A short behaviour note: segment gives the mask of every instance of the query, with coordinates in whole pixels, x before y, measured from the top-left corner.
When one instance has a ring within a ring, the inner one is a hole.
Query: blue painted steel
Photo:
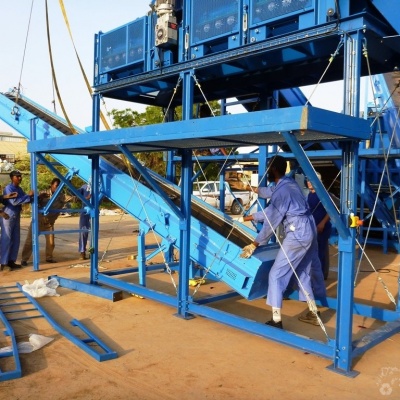
[[[236,292],[232,291],[233,292],[226,293],[219,295],[210,296],[206,297],[202,297],[201,299],[196,299],[193,297],[190,299],[193,301],[197,304],[203,304],[203,305],[216,302],[234,298],[235,297],[239,297],[239,296]]]
[[[2,120],[17,131],[22,135],[29,140],[31,139],[31,121],[36,120],[35,133],[35,138],[44,138],[42,139],[64,135],[58,129],[50,125],[44,120],[37,120],[36,116],[29,111],[18,104],[11,100],[5,94],[0,94],[0,115]],[[57,115],[31,100],[28,101],[33,105],[33,107],[43,112],[43,113],[52,116],[50,117],[64,126],[67,126],[66,121]],[[85,133],[85,131],[76,126],[73,126],[77,133]],[[21,94],[18,98],[24,98]]]
[[[59,187],[63,186],[67,186],[69,191],[81,201],[82,205],[82,209],[76,209],[77,212],[84,211],[85,207],[90,207],[91,203],[81,194],[79,190],[74,187],[71,183],[70,180],[72,176],[81,172],[81,176],[84,181],[90,179],[90,175],[86,175],[83,178],[83,173],[86,173],[86,169],[85,167],[80,171],[73,168],[64,176],[60,173],[58,169],[41,154],[37,153],[36,157],[37,157],[41,164],[45,165],[57,178],[59,178],[62,183]],[[85,164],[86,159],[84,159],[83,162],[86,167],[86,162]]]
[[[100,130],[100,117],[101,113],[100,102],[100,95],[96,93],[93,93],[92,98],[92,127],[91,131],[96,131]]]
[[[291,131],[296,134],[296,139],[301,142],[330,140],[369,139],[370,135],[369,123],[365,120],[313,107],[304,106],[221,116],[217,118],[201,118],[195,124],[190,120],[112,130],[65,137],[55,137],[45,140],[37,134],[38,141],[28,143],[28,150],[32,152],[50,152],[54,154],[73,154],[112,153],[119,152],[118,146],[127,145],[126,149],[132,152],[155,151],[188,148],[208,148],[215,147],[215,140],[222,140],[228,146],[236,147],[240,144],[255,145],[278,143],[284,142],[280,133],[284,131]],[[96,142],[95,148],[91,145]]]
[[[141,71],[130,70],[128,65],[109,65],[110,70],[101,69],[104,79],[95,81],[96,93],[93,100],[93,131],[99,131],[99,94],[122,99],[167,106],[178,79],[184,79],[182,98],[184,121],[172,123],[63,138],[40,121],[36,127],[38,141],[29,143],[28,150],[39,153],[50,152],[85,171],[93,165],[75,156],[118,152],[153,151],[181,149],[184,155],[184,175],[189,173],[188,163],[190,148],[213,148],[219,140],[223,146],[260,145],[260,169],[266,168],[267,145],[283,144],[286,137],[296,157],[303,159],[307,173],[318,187],[316,177],[297,143],[333,141],[342,141],[342,217],[338,219],[340,263],[339,270],[336,339],[325,345],[192,303],[187,291],[187,283],[192,261],[208,266],[213,277],[221,279],[247,299],[258,298],[265,292],[268,273],[277,247],[260,248],[250,260],[239,260],[240,248],[189,216],[190,206],[190,178],[185,176],[183,187],[184,194],[180,211],[160,192],[156,194],[140,184],[128,179],[106,163],[93,164],[101,181],[100,190],[142,221],[142,226],[151,227],[166,240],[180,249],[180,287],[177,299],[141,286],[118,281],[98,272],[94,262],[91,272],[92,280],[176,306],[180,316],[197,313],[236,327],[332,358],[335,369],[349,375],[352,361],[351,325],[354,306],[352,283],[354,264],[355,232],[347,228],[347,216],[356,210],[358,147],[354,141],[370,139],[368,122],[310,107],[298,107],[192,121],[191,116],[194,102],[204,101],[200,93],[194,93],[194,73],[198,77],[209,98],[231,97],[259,93],[259,108],[275,107],[276,96],[271,92],[298,84],[299,79],[305,79],[304,84],[313,83],[320,77],[321,60],[327,59],[335,47],[344,49],[344,67],[335,65],[329,69],[326,80],[344,79],[347,97],[343,107],[347,114],[358,115],[359,80],[363,70],[361,66],[361,44],[383,47],[384,52],[374,49],[369,59],[375,69],[388,70],[398,63],[398,51],[395,46],[387,46],[380,37],[394,32],[398,22],[388,16],[389,9],[379,0],[374,5],[383,13],[379,16],[369,0],[296,0],[278,3],[273,0],[205,1],[199,2],[187,0],[182,10],[182,23],[176,48],[162,49],[160,59],[150,53],[154,36],[154,12],[143,32],[144,42],[150,51],[147,60],[137,62]],[[143,212],[140,201],[129,207],[129,185],[137,187],[138,198],[145,199],[148,213]],[[13,126],[30,117],[19,112],[9,124]],[[127,25],[103,36],[104,42],[126,29]],[[96,60],[98,64],[101,55],[108,47],[97,49]],[[129,39],[117,39],[118,43],[126,48]],[[291,100],[300,103],[302,98],[286,94]],[[235,85],[226,84],[232,77],[237,78]],[[94,216],[97,205],[93,201],[91,211]],[[121,51],[115,45],[113,56]],[[345,41],[340,37],[345,30]],[[387,20],[378,17],[387,14]]]
[[[303,149],[298,143],[293,134],[284,131],[283,135],[306,175],[311,181],[321,201],[331,218],[340,236],[346,239],[349,235],[349,231],[346,224],[340,219],[335,206],[331,198],[326,191],[321,181],[317,177],[315,171]]]
[[[397,203],[398,194],[394,192],[383,201],[384,193],[377,198],[375,191],[371,188],[372,184],[379,185],[381,180],[381,175],[385,168],[385,162],[387,162],[390,176],[390,184],[397,187],[400,183],[398,168],[400,162],[398,157],[400,153],[398,148],[400,143],[400,126],[397,117],[397,108],[400,102],[396,90],[398,86],[397,74],[395,73],[374,76],[373,80],[375,88],[375,103],[369,104],[367,112],[371,122],[381,112],[383,117],[377,117],[373,126],[372,134],[369,144],[370,148],[365,148],[365,142],[360,142],[359,155],[361,162],[358,192],[360,200],[360,219],[364,220],[364,226],[360,228],[359,242],[364,244],[364,233],[369,230],[382,232],[382,238],[378,239],[369,237],[367,243],[381,245],[385,254],[390,246],[400,251],[397,234],[398,230],[393,206]],[[336,142],[321,142],[323,150],[317,151],[306,151],[307,156],[313,160],[321,160],[326,159],[333,160],[338,169],[342,168],[339,160],[341,152]],[[299,90],[287,89],[278,92],[290,106],[298,106],[307,102],[305,98]],[[368,206],[370,210],[374,210],[374,218],[382,224],[382,228],[370,228],[368,222],[372,215],[364,215],[364,205]],[[383,149],[387,149],[387,154],[391,156],[386,160],[381,160]],[[382,182],[385,186],[389,184],[388,176],[384,176]],[[293,155],[289,153],[284,153],[287,158],[292,159]]]
[[[130,282],[126,282],[119,279],[115,279],[104,274],[99,274],[98,283],[100,283],[112,287],[117,288],[123,291],[154,300],[173,307],[177,308],[178,304],[177,297],[166,294],[162,292],[150,289]]]
[[[287,34],[318,24],[327,22],[325,15],[323,21],[319,21],[314,9],[314,0],[295,0],[288,2],[264,0],[255,0],[250,2],[249,13],[249,25],[250,29],[249,36],[249,42],[264,41],[269,38]],[[287,57],[286,61],[290,61]]]
[[[243,44],[242,33],[241,1],[233,2],[230,0],[203,0],[205,1],[190,2],[186,5],[190,8],[190,21],[187,22],[190,27],[189,39],[191,49],[190,58],[199,58],[211,53],[220,52],[232,48],[236,48]]]
[[[180,247],[179,268],[179,280],[177,296],[178,303],[177,312],[178,316],[184,318],[188,318],[192,317],[187,312],[187,305],[189,298],[189,280],[190,276],[189,271],[190,259],[191,239],[191,194],[193,190],[193,184],[191,179],[193,168],[192,153],[190,149],[186,149],[182,151],[181,176],[182,174],[180,209],[181,207],[182,217],[180,220],[180,228],[179,243]],[[184,76],[181,76],[183,84],[183,92],[184,102],[182,110],[182,117],[184,121],[189,121],[192,117],[192,109],[190,105],[193,104],[193,98],[192,71],[188,71]],[[207,265],[212,265],[213,261]],[[206,264],[200,264],[205,266]]]
[[[252,299],[266,295],[258,290],[253,291],[253,285],[257,285],[254,278],[264,263],[254,258],[247,260],[238,258],[241,248],[220,235],[194,218],[191,218],[191,238],[190,258],[201,265],[212,265],[210,275],[226,281],[230,286],[244,297]],[[163,199],[154,192],[117,169],[102,159],[100,163],[102,192],[122,208],[133,215],[140,221],[147,221],[149,214],[154,222],[153,227],[156,233],[174,242],[180,237],[180,223],[178,218],[168,205],[169,201]],[[92,169],[90,161],[83,157],[68,155],[53,154],[54,158],[62,164],[77,171],[77,175],[86,180],[91,174]],[[85,137],[86,141],[98,140],[98,138],[89,139],[90,133],[68,137],[72,140],[79,136]],[[132,191],[136,188],[139,201],[132,201]],[[245,227],[241,228],[251,237],[255,234],[249,229]],[[170,213],[170,219],[167,225],[163,216]],[[15,129],[19,129],[22,125],[14,124]],[[58,132],[54,130],[51,135],[56,136]],[[57,139],[65,143],[65,137]],[[22,134],[28,135],[27,131],[21,131]],[[146,210],[142,206],[142,202],[146,204]],[[120,142],[115,138],[115,143]],[[74,147],[68,146],[70,150]],[[93,272],[95,276],[98,272]]]
[[[394,310],[372,306],[364,304],[354,302],[353,305],[352,313],[358,315],[368,318],[373,318],[381,321],[390,322],[398,320],[400,316],[398,309]],[[336,298],[328,297],[327,301],[325,306],[331,309],[338,309],[338,299]],[[299,292],[295,291],[291,293],[286,292],[285,295],[291,299],[298,300],[299,298],[298,293]],[[322,305],[318,300],[315,302],[319,305]]]
[[[188,311],[196,315],[200,315],[217,321],[222,323],[257,335],[278,342],[278,343],[289,344],[293,347],[305,351],[311,351],[315,354],[330,359],[334,357],[334,351],[333,342],[329,340],[325,343],[311,339],[305,337],[294,333],[268,326],[263,323],[256,322],[221,311],[216,309],[193,303],[188,303]]]
[[[182,217],[182,213],[168,197],[166,197],[164,193],[157,183],[153,179],[150,175],[146,168],[142,166],[140,162],[127,150],[126,146],[119,145],[118,148],[124,155],[138,170],[145,178],[150,185],[151,185],[153,189],[160,197],[164,197],[164,200],[173,211],[178,217]]]
[[[118,354],[114,351],[96,336],[84,325],[78,320],[74,319],[70,321],[71,325],[79,328],[89,337],[82,339],[80,339],[85,346],[79,346],[85,349],[87,344],[99,346],[101,348],[101,352],[88,351],[89,354],[93,356],[96,360],[101,362],[117,358]]]
[[[138,253],[137,258],[139,274],[139,284],[142,286],[146,286],[146,251],[145,238],[145,234],[141,228],[137,237],[137,241]]]
[[[306,338],[293,333],[269,327],[265,325],[211,308],[190,302],[185,305],[185,311],[191,313],[213,319],[217,321],[266,338],[282,343],[289,344],[294,347],[302,350],[314,352],[313,353],[330,359],[334,357],[334,342],[328,340],[325,344],[321,342]],[[177,298],[151,289],[145,288],[135,284],[109,278],[102,273],[99,277],[99,282],[118,288],[124,291],[155,300],[177,308]]]
[[[321,38],[322,29],[327,28],[325,34],[340,34],[344,31],[348,33],[364,29],[364,25],[371,29],[379,29],[368,20],[369,14],[379,18],[385,17],[387,21],[386,31],[390,33],[398,29],[398,22],[388,6],[381,1],[376,5],[379,11],[370,7],[369,0],[359,0],[356,6],[348,0],[299,0],[283,1],[261,0],[240,0],[233,2],[229,0],[205,0],[200,2],[186,1],[184,7],[177,1],[174,14],[182,12],[182,20],[177,22],[178,39],[176,44],[169,45],[167,49],[155,46],[155,27],[157,23],[157,16],[153,5],[149,15],[131,22],[106,33],[101,32],[96,36],[95,67],[95,86],[99,86],[148,73],[161,71],[168,74],[165,68],[176,66],[183,61],[204,59],[214,54],[219,54],[248,45],[268,42],[271,49],[276,38],[279,44],[284,36],[286,44],[290,41],[308,40],[314,35],[308,32],[316,27],[315,39]],[[291,47],[286,49],[277,59],[281,63],[299,61],[306,58],[303,51]],[[155,88],[151,85],[130,86],[128,98],[136,91],[139,97],[144,94],[150,96]],[[231,64],[225,64],[222,74],[227,75],[239,73],[241,69]],[[309,50],[317,58],[322,49],[311,46]],[[303,32],[303,37],[298,36],[298,32]],[[146,103],[144,96],[141,100]],[[192,66],[187,68],[199,68]],[[124,96],[128,94],[119,93]]]
[[[128,24],[105,33],[100,32],[97,36],[98,46],[96,50],[96,69],[95,84],[100,84],[105,83],[113,79],[117,79],[127,75],[127,70],[131,74],[138,74],[146,71],[148,51],[146,44],[147,35],[146,30],[148,21],[148,17],[142,17]]]
[[[13,357],[13,363],[14,369],[7,371],[0,369],[0,381],[5,381],[20,378],[22,374],[21,364],[19,356],[18,347],[14,331],[6,316],[2,309],[6,305],[0,304],[0,318],[5,328],[4,335],[10,336],[11,344],[11,351],[5,352],[0,353],[0,359],[4,359],[8,357]],[[0,290],[6,288],[0,286]],[[10,293],[8,292],[4,292],[0,291],[0,293]],[[6,300],[10,300],[9,296]]]
[[[181,317],[186,318],[190,317],[187,311],[187,305],[189,298],[189,268],[186,267],[190,265],[191,232],[191,202],[192,184],[191,177],[193,168],[192,161],[192,154],[190,150],[184,150],[182,156],[182,183],[181,208],[183,215],[183,217],[180,222],[181,227],[180,232],[180,250],[181,252],[179,260],[180,264],[179,269],[178,301],[177,314]],[[189,118],[189,114],[187,111],[185,117]],[[189,92],[188,96],[192,96]]]
[[[212,265],[210,275],[223,280],[236,291],[249,299],[261,297],[266,294],[268,272],[273,262],[277,248],[272,246],[264,255],[257,252],[254,257],[245,261],[237,257],[241,250],[222,238],[217,238],[212,231],[204,226],[201,226],[200,231],[196,233],[196,224],[192,223],[191,236],[192,244],[190,250],[191,256],[203,265]],[[127,291],[177,306],[183,316],[187,317],[189,308],[187,296],[183,293],[179,302],[165,295],[155,292],[149,294],[149,290],[133,285],[121,284],[113,279],[92,271],[99,283],[107,283],[114,287],[122,287]],[[164,210],[161,214],[171,213],[170,222],[168,226],[168,235],[160,228],[158,223],[152,224],[160,232],[163,236],[171,237],[171,227],[182,227],[171,210]],[[156,216],[158,213],[151,210],[152,204],[156,203],[158,208],[162,203],[158,198],[151,202],[145,201],[149,215]],[[156,195],[147,188],[140,188],[140,196],[147,194],[151,197]],[[118,174],[111,179],[109,175],[110,186],[119,178]],[[103,187],[107,187],[110,193],[118,193],[120,198],[121,191],[116,192],[103,183]],[[309,116],[308,112],[297,112],[297,116]],[[302,127],[307,127],[307,118],[302,120]],[[257,260],[257,256],[263,257],[264,263]],[[252,263],[257,265],[256,270],[251,267]],[[143,214],[142,220],[147,219],[147,214]],[[197,244],[192,238],[200,238]],[[140,210],[136,215],[144,212],[139,206]],[[271,129],[275,129],[276,119]],[[217,239],[213,248],[213,238]],[[289,128],[294,123],[289,121]],[[165,218],[162,218],[162,223],[165,224]],[[192,256],[197,253],[199,257]],[[91,134],[86,134],[87,139]],[[119,146],[119,151],[124,147]],[[358,129],[362,135],[362,129]],[[71,137],[72,141],[77,137]],[[207,236],[203,233],[207,230]],[[325,116],[330,114],[321,113]],[[263,132],[267,131],[264,126]],[[284,113],[286,119],[288,114]],[[314,127],[314,123],[309,124]]]
[[[92,295],[113,301],[117,301],[122,299],[122,295],[121,291],[117,291],[109,288],[102,287],[98,285],[93,285],[73,280],[66,278],[60,277],[57,275],[52,275],[47,278],[52,279],[53,278],[57,280],[60,286],[73,290],[75,290]]]
[[[394,29],[397,34],[400,32],[400,12],[399,5],[398,1],[394,0],[371,0],[371,1],[384,18],[388,20]]]
[[[33,270],[36,271],[39,269],[39,232],[38,209],[38,194],[35,190],[34,197],[34,201],[31,207],[32,215],[32,244],[33,266]],[[31,180],[32,188],[37,188],[38,179],[37,178],[38,164],[36,155],[32,152],[30,156],[31,167],[34,172],[31,176]],[[31,118],[30,125],[30,140],[36,140],[36,120]]]
[[[355,260],[356,230],[352,229],[349,236],[344,238],[339,236],[339,244],[338,242],[339,256],[338,281],[338,305],[336,319],[336,352],[333,364],[336,369],[342,370],[348,372],[351,370],[352,360],[351,354],[352,348],[351,342],[352,338],[352,325],[353,317],[352,310],[354,299],[354,284],[353,284],[355,265]],[[356,190],[358,163],[358,144],[349,142],[345,144],[342,162],[341,187],[341,211],[344,224],[349,215],[357,210],[357,194]]]
[[[283,89],[279,90],[278,95],[283,97],[285,100],[290,106],[290,107],[303,106],[307,104],[307,99],[302,91],[298,88],[292,88],[290,89]]]
[[[367,351],[384,340],[400,332],[400,319],[395,320],[397,321],[390,322],[364,336],[363,338],[357,341],[353,342],[353,346],[352,357],[359,357]]]
[[[113,351],[101,340],[80,322],[74,319],[70,323],[78,327],[90,337],[88,338],[82,339],[75,336],[58,324],[51,316],[38,302],[38,301],[27,293],[22,291],[22,286],[17,282],[17,286],[25,296],[36,308],[54,329],[95,359],[100,362],[116,358],[118,357],[117,353]],[[101,349],[100,351],[92,345],[94,343]]]
[[[68,186],[69,190],[83,202],[81,203],[90,206],[89,202],[81,196],[80,192],[75,189],[69,181],[75,173],[74,171],[68,171],[65,177],[56,169],[54,165],[50,162],[41,154],[32,153],[31,160],[32,170],[36,172],[32,174],[32,186],[37,187],[37,166],[39,162],[47,167],[55,176],[59,178],[62,182],[56,190],[55,194],[43,210],[39,210],[41,212],[46,215],[58,193],[62,190],[65,185]],[[50,231],[49,232],[43,231],[39,232],[38,219],[38,202],[37,197],[32,206],[33,253],[33,270],[35,271],[39,270],[39,234],[46,235],[46,234],[71,233],[81,232],[81,230]],[[35,126],[36,121],[32,118],[31,123],[31,137],[34,137],[36,131]],[[73,212],[77,212],[81,211],[76,209],[69,211]],[[36,197],[39,193],[34,193]],[[56,213],[56,210],[52,211]]]
[[[90,278],[92,284],[96,282],[97,273],[98,269],[98,251],[92,251],[99,248],[99,222],[98,213],[101,193],[100,190],[101,175],[100,170],[100,165],[99,161],[100,159],[98,155],[91,156],[92,163],[91,186],[91,193],[90,197],[91,209],[91,228],[92,226],[90,249],[89,247],[90,259],[90,265],[91,271]]]

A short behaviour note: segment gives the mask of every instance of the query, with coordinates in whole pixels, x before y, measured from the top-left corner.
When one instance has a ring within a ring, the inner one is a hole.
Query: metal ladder
[[[69,321],[71,325],[78,328],[85,334],[85,338],[80,338],[67,330],[57,323],[45,309],[39,304],[37,300],[22,290],[22,286],[18,283],[14,286],[0,286],[0,318],[5,328],[4,334],[10,337],[11,347],[11,351],[0,352],[0,362],[2,358],[13,357],[13,368],[3,372],[0,365],[0,381],[4,381],[21,377],[22,373],[17,344],[14,331],[10,322],[41,317],[45,318],[54,329],[94,358],[99,362],[117,358],[118,354],[107,346],[102,340],[95,335],[79,321],[75,319]]]

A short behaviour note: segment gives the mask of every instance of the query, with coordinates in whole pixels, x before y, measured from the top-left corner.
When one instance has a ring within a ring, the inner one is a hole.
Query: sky
[[[45,0],[1,0],[0,13],[0,46],[2,56],[0,66],[0,92],[5,92],[14,87],[20,86],[24,95],[47,109],[53,111],[62,116],[62,112],[53,89],[46,30]],[[106,32],[146,15],[149,10],[150,0],[63,0],[76,48],[88,78],[92,83],[93,73],[93,61],[94,35],[100,31]],[[92,109],[92,102],[82,76],[72,43],[57,0],[49,0],[48,4],[51,44],[57,82],[67,114],[72,123],[83,129],[91,125]],[[339,112],[342,110],[342,93],[340,84],[332,83],[325,87],[318,87],[311,100],[311,105]],[[140,112],[144,110],[145,106],[132,103],[125,103],[105,98],[106,107],[103,112],[110,111],[114,108],[122,109],[131,108]],[[13,132],[11,128],[0,120],[0,131]],[[304,92],[308,95],[314,90],[308,87]],[[241,112],[232,108],[228,112]]]
[[[0,92],[4,93],[20,84],[24,95],[49,110],[54,111],[53,100],[56,96],[53,91],[46,27],[45,0],[1,0],[0,9],[0,41],[1,55],[0,70]],[[100,31],[106,32],[146,15],[149,10],[150,0],[63,0],[76,48],[90,83],[93,79],[94,35]],[[84,82],[68,31],[57,0],[48,0],[48,10],[52,51],[56,77],[63,103],[72,122],[80,128],[91,126],[92,106],[91,98]],[[109,112],[112,108],[133,108],[141,111],[145,108],[140,105],[132,107],[127,103],[106,100],[106,107]],[[0,131],[13,132],[12,128],[0,120]],[[56,101],[56,112],[62,116],[62,110]]]

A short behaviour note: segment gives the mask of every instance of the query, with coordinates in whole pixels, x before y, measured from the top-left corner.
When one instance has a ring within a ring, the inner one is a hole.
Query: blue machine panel
[[[208,54],[206,53],[220,51],[230,48],[237,47],[241,44],[240,38],[241,20],[240,15],[241,1],[237,0],[204,0],[200,1],[192,2],[191,19],[190,24],[191,28],[190,33],[190,46],[206,45],[206,48],[198,50],[198,48],[194,51],[199,51],[196,56]]]
[[[303,28],[310,27],[315,25],[315,18],[313,4],[313,0],[254,0],[250,2],[249,28],[250,26],[250,42],[264,40],[273,37],[290,33]]]
[[[253,25],[255,24],[273,20],[285,16],[295,15],[312,6],[312,0],[253,0],[250,4],[250,24]]]
[[[128,25],[128,39],[127,41],[128,53],[127,63],[129,64],[144,61],[145,53],[145,18],[140,20],[132,23]]]
[[[192,21],[191,22],[192,29],[191,44],[197,44],[214,38],[223,37],[232,34],[237,34],[239,31],[239,1],[225,0],[204,0],[193,3],[193,10],[191,14]]]
[[[115,71],[119,71],[128,67],[132,73],[139,73],[144,72],[145,68],[146,46],[146,16],[128,24],[106,33],[100,33],[99,38],[99,75],[106,74]]]

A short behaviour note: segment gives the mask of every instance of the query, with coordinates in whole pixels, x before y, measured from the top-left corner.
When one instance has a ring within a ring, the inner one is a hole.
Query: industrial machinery
[[[12,94],[0,97],[0,118],[29,138],[33,169],[39,160],[59,175],[43,155],[47,153],[85,179],[91,176],[93,194],[90,202],[83,200],[92,217],[92,248],[98,249],[99,231],[98,205],[102,196],[108,197],[140,221],[138,267],[104,273],[99,271],[97,251],[91,257],[90,286],[59,278],[63,285],[102,296],[101,284],[156,300],[175,307],[179,316],[185,318],[200,315],[330,359],[334,371],[354,377],[351,360],[400,330],[400,301],[391,296],[391,309],[355,303],[353,282],[356,260],[356,242],[367,238],[359,233],[356,217],[368,209],[377,219],[389,245],[399,246],[396,211],[399,184],[397,167],[399,130],[398,115],[398,74],[400,50],[400,11],[395,0],[188,0],[152,0],[150,14],[108,32],[100,32],[95,37],[93,126],[91,133],[73,135],[58,117],[25,98],[19,96],[17,105]],[[211,304],[238,295],[250,300],[266,296],[269,275],[278,247],[275,242],[262,247],[249,259],[238,258],[242,247],[254,238],[254,231],[234,221],[228,216],[192,198],[193,149],[256,146],[260,149],[246,158],[258,161],[260,178],[266,168],[266,159],[281,151],[303,171],[312,182],[338,232],[339,255],[337,297],[328,299],[328,306],[336,311],[336,327],[332,339],[326,332],[326,341],[312,339],[220,311]],[[163,107],[166,117],[162,124],[100,132],[100,97],[110,98]],[[344,86],[343,114],[311,107],[297,87],[339,80]],[[193,119],[193,105],[219,99],[223,104],[235,97],[249,112],[201,119]],[[330,159],[330,166],[340,171],[340,211],[334,204],[316,175],[313,164]],[[189,280],[204,275],[225,282],[233,291],[225,295],[197,300],[190,291]],[[179,282],[173,295],[151,289],[146,282],[147,273],[158,269],[179,272]],[[167,180],[146,169],[132,153],[164,151],[168,162]],[[377,75],[374,80],[381,99],[368,107],[366,118],[360,118],[360,77]],[[380,319],[385,325],[360,340],[352,340],[353,314]],[[156,248],[146,245],[146,233],[155,232],[162,240]],[[181,163],[181,187],[173,185],[175,163]],[[378,198],[376,188],[383,181],[389,189],[384,199]],[[165,263],[149,266],[148,260],[161,252]],[[172,110],[182,105],[182,121],[174,121]],[[119,275],[137,273],[137,282],[117,279]],[[179,261],[172,257],[174,249],[179,249]],[[127,168],[121,157],[132,167]],[[61,176],[66,185],[69,179]]]

